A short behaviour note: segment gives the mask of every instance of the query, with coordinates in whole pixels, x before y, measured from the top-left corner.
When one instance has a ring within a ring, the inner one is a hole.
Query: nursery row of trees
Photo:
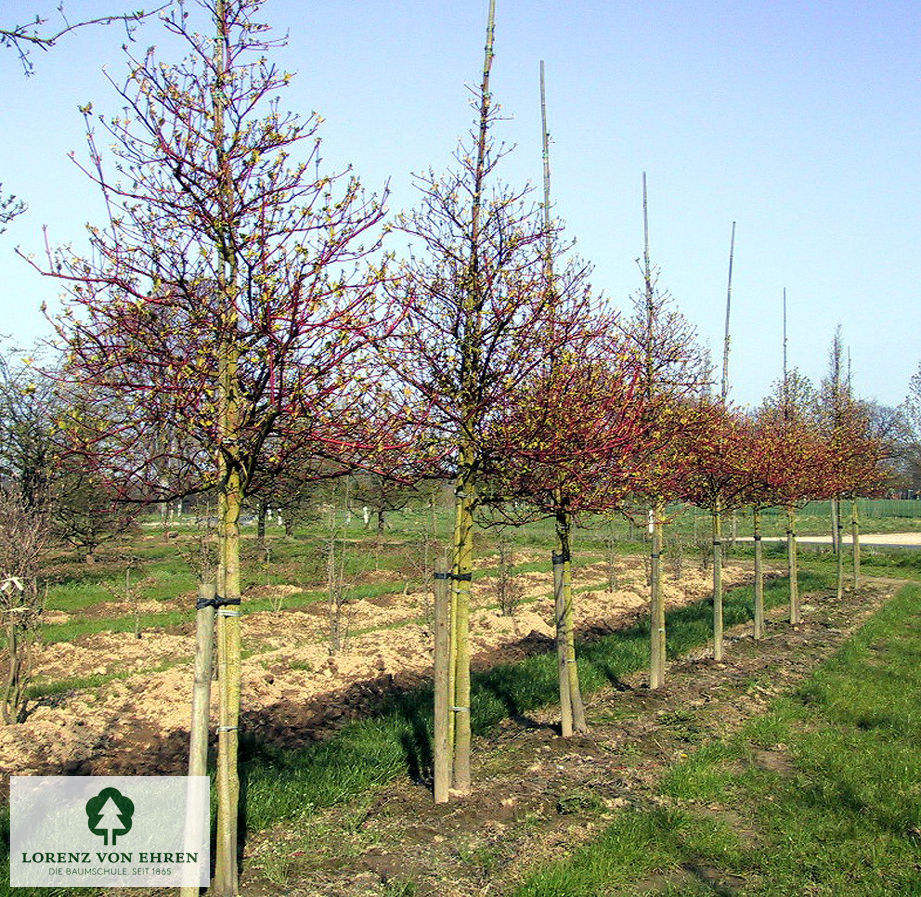
[[[152,50],[129,58],[129,74],[118,90],[122,114],[110,119],[84,108],[89,153],[79,167],[103,192],[108,218],[88,228],[88,251],[52,247],[29,263],[64,286],[69,297],[55,323],[63,354],[44,382],[60,396],[52,426],[73,471],[82,471],[121,508],[200,494],[217,496],[219,559],[202,621],[216,614],[219,677],[217,895],[237,894],[238,750],[240,702],[240,514],[247,498],[277,507],[312,484],[361,470],[398,484],[452,478],[456,488],[450,598],[445,748],[436,798],[470,791],[470,658],[468,626],[475,522],[484,515],[514,523],[545,516],[555,520],[562,733],[585,730],[574,644],[570,539],[579,513],[644,508],[651,527],[652,686],[662,685],[665,672],[665,616],[658,571],[669,502],[685,500],[712,511],[714,545],[714,655],[722,657],[720,515],[744,507],[757,514],[768,505],[789,509],[792,621],[800,618],[795,589],[795,508],[803,500],[822,497],[840,502],[881,488],[885,450],[867,407],[853,396],[836,338],[829,377],[815,394],[795,371],[785,372],[761,409],[749,414],[710,392],[711,370],[692,327],[661,288],[650,256],[647,218],[640,287],[629,311],[620,314],[591,287],[589,265],[573,254],[560,222],[551,215],[548,142],[544,141],[544,202],[535,202],[528,187],[503,183],[500,169],[507,150],[493,135],[500,114],[491,89],[495,34],[495,0],[490,3],[483,68],[473,96],[474,123],[449,172],[418,174],[419,204],[389,223],[406,248],[399,260],[382,245],[386,194],[368,194],[351,171],[325,172],[320,152],[319,117],[284,112],[277,97],[291,78],[271,62],[276,42],[258,19],[261,0],[201,0],[204,26],[191,20],[188,6],[163,11],[161,24],[188,49],[183,62],[163,65]],[[19,472],[21,495],[28,501],[47,464]],[[755,632],[764,628],[759,602]]]

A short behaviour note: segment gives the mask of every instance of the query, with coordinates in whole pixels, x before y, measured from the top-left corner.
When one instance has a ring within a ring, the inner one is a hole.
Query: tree
[[[823,446],[816,422],[815,405],[815,390],[810,381],[794,369],[789,371],[785,368],[783,377],[777,381],[759,411],[763,466],[761,477],[777,500],[787,510],[787,556],[790,596],[790,623],[801,623],[801,614],[798,587],[796,534],[796,507],[817,493],[822,474]]]
[[[497,416],[494,443],[490,453],[492,478],[486,487],[495,493],[495,502],[516,522],[547,517],[554,521],[557,541],[554,563],[556,578],[561,705],[561,730],[564,737],[587,730],[575,655],[573,597],[571,582],[571,531],[580,512],[607,511],[620,507],[633,488],[638,444],[643,440],[646,417],[642,393],[638,388],[639,374],[632,359],[607,340],[597,339],[597,333],[612,332],[602,317],[597,328],[588,326],[583,340],[571,344],[563,361],[555,361],[520,386]],[[509,499],[517,503],[508,508]]]
[[[199,34],[185,6],[162,16],[166,30],[188,48],[188,58],[176,65],[159,64],[152,49],[139,59],[129,56],[130,73],[118,92],[129,112],[107,121],[85,108],[90,160],[80,168],[99,185],[110,213],[107,224],[89,227],[90,253],[84,258],[66,249],[50,252],[42,270],[69,285],[70,301],[56,325],[68,348],[68,375],[75,383],[94,383],[91,400],[107,413],[66,420],[75,449],[89,455],[126,500],[143,501],[214,488],[218,496],[218,654],[220,697],[217,788],[219,800],[215,894],[237,893],[238,735],[240,696],[240,624],[239,516],[241,503],[262,463],[280,466],[296,452],[355,455],[357,441],[349,430],[366,375],[362,352],[397,321],[375,296],[378,274],[367,262],[377,246],[381,207],[349,172],[322,174],[318,115],[304,121],[280,109],[277,95],[291,79],[269,60],[276,42],[257,21],[261,0],[201,0],[196,9],[213,21],[212,36]],[[93,128],[101,127],[112,145],[113,164],[104,159]]]
[[[624,326],[628,347],[642,370],[641,385],[647,411],[645,458],[642,475],[637,482],[637,493],[648,501],[652,535],[650,553],[650,689],[664,685],[666,642],[664,600],[661,585],[661,560],[667,501],[677,498],[683,460],[677,448],[677,437],[687,428],[687,399],[696,394],[710,382],[710,364],[699,346],[695,329],[677,309],[671,293],[659,287],[660,270],[652,264],[650,255],[646,177],[643,173],[643,214],[644,248],[642,262],[637,260],[643,279],[643,289],[632,295],[633,313]]]
[[[560,314],[560,325],[548,338],[551,309],[580,309],[583,317],[591,312],[591,298],[586,288],[584,268],[575,264],[558,267],[551,296],[543,276],[548,235],[540,211],[529,202],[530,188],[514,189],[500,182],[497,169],[506,151],[494,142],[492,131],[498,116],[490,88],[494,40],[495,2],[490,3],[482,79],[475,95],[476,121],[470,136],[455,153],[456,167],[441,178],[431,171],[415,179],[422,196],[418,207],[397,219],[399,228],[410,240],[413,251],[401,267],[396,287],[407,308],[397,347],[389,362],[426,412],[426,424],[443,458],[438,471],[447,466],[454,473],[455,491],[453,630],[454,642],[452,691],[455,723],[452,743],[454,792],[467,793],[470,787],[470,681],[468,624],[473,555],[473,526],[487,460],[484,452],[492,412],[506,403],[510,392],[545,363],[554,346],[564,346],[580,314]],[[554,256],[565,252],[556,232],[551,234]]]
[[[55,417],[60,406],[60,398],[52,380],[41,375],[12,352],[0,357],[0,480],[7,489],[13,489],[26,507],[37,508],[46,505],[57,450]]]
[[[0,483],[0,611],[5,639],[4,650],[7,662],[6,677],[0,688],[0,713],[5,724],[23,720],[26,710],[27,689],[31,676],[31,649],[39,634],[39,624],[43,601],[38,579],[41,565],[50,544],[47,516],[42,507],[29,506],[13,486]]]
[[[831,499],[835,534],[837,597],[841,597],[844,585],[842,498],[851,499],[853,583],[855,589],[859,582],[860,549],[857,497],[879,494],[888,475],[884,464],[889,454],[882,433],[874,432],[869,409],[853,395],[849,369],[845,373],[844,352],[840,327],[837,327],[830,349],[828,373],[821,386],[820,424],[825,442],[825,469],[821,480],[824,487],[823,497]],[[886,426],[880,418],[877,425]]]
[[[722,531],[721,514],[746,506],[750,501],[753,482],[758,474],[751,464],[748,449],[752,435],[744,420],[738,412],[726,407],[724,399],[717,401],[702,398],[693,410],[693,423],[682,440],[684,461],[681,482],[682,498],[711,512],[713,539],[713,621],[714,659],[721,662],[723,655]]]

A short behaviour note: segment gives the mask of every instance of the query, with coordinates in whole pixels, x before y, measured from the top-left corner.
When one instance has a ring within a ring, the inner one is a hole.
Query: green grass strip
[[[603,836],[568,859],[535,872],[515,894],[519,897],[577,897],[602,894],[734,895],[784,897],[794,894],[884,896],[921,894],[921,664],[920,586],[905,586],[796,692],[775,702],[770,713],[750,721],[736,737],[703,747],[667,773],[661,790],[676,803],[672,808],[621,812]]]

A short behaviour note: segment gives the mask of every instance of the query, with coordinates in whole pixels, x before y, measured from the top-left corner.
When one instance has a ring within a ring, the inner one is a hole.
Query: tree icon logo
[[[127,834],[132,829],[132,819],[135,807],[133,801],[111,786],[103,789],[86,803],[85,808],[88,819],[88,827],[91,833],[104,837],[104,846],[116,846],[116,837]]]

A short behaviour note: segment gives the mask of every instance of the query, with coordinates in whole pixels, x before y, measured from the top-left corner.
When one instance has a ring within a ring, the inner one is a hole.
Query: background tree
[[[646,177],[643,173],[643,209],[644,253],[639,265],[643,278],[643,289],[631,296],[633,311],[625,326],[628,349],[634,356],[642,371],[641,383],[648,419],[644,428],[647,442],[643,477],[638,481],[637,493],[648,502],[651,533],[650,558],[650,688],[657,688],[664,684],[666,639],[664,600],[661,585],[661,563],[666,504],[678,496],[682,460],[675,439],[687,425],[685,400],[696,394],[710,381],[710,363],[699,346],[695,329],[677,309],[673,297],[659,286],[660,270],[652,265],[650,254]]]
[[[67,422],[74,443],[127,498],[161,499],[181,492],[215,490],[219,498],[218,655],[221,694],[217,786],[219,802],[215,893],[236,894],[238,777],[237,758],[240,688],[239,569],[239,517],[241,503],[268,451],[269,438],[281,434],[276,451],[292,453],[312,444],[320,454],[354,450],[348,410],[358,404],[364,376],[359,350],[389,323],[374,294],[378,275],[365,261],[378,242],[371,230],[382,216],[378,200],[366,197],[354,175],[320,173],[319,116],[304,121],[280,110],[276,95],[290,79],[270,61],[276,43],[258,22],[259,0],[216,0],[195,5],[212,23],[211,37],[196,30],[188,6],[162,17],[167,31],[187,47],[189,56],[178,65],[161,65],[151,50],[140,59],[130,57],[130,75],[117,92],[129,112],[107,121],[86,110],[90,156],[83,170],[101,187],[111,217],[105,225],[89,227],[90,251],[85,258],[66,250],[50,251],[43,270],[69,284],[70,302],[56,324],[68,347],[70,378],[95,384],[91,401],[103,404],[109,415],[87,416],[107,423],[100,429],[73,418]],[[98,125],[112,144],[112,165],[105,160],[93,132]]]
[[[31,653],[33,645],[39,637],[39,621],[44,602],[39,583],[40,568],[50,544],[48,521],[44,508],[28,504],[13,484],[0,483],[0,611],[4,636],[3,652],[6,662],[5,677],[0,686],[0,715],[6,724],[22,721],[26,710],[27,689],[31,676]]]

